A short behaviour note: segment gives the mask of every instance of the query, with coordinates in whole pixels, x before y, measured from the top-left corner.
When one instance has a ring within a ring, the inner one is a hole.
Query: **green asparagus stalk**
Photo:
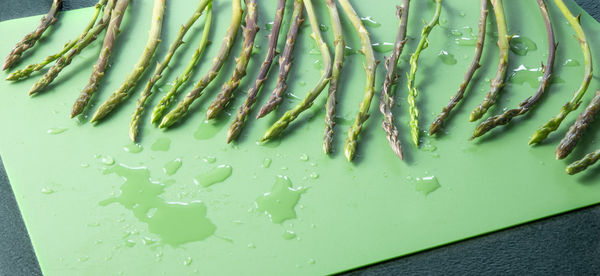
[[[88,83],[74,103],[71,114],[71,118],[72,118],[82,113],[90,100],[97,90],[101,80],[108,65],[108,62],[114,46],[116,38],[120,31],[119,29],[125,12],[131,0],[123,0],[118,2],[113,11],[110,20],[103,43],[102,48]]]
[[[295,0],[291,24],[287,36],[283,52],[279,59],[279,73],[276,86],[267,102],[262,106],[257,115],[257,119],[262,118],[274,110],[281,103],[283,94],[287,89],[286,80],[290,71],[293,62],[292,55],[298,32],[300,27],[304,21],[303,17],[303,9],[302,1],[298,0]]]
[[[441,129],[444,120],[445,120],[449,117],[451,112],[458,103],[462,100],[469,85],[475,73],[481,66],[480,62],[482,55],[485,42],[486,27],[487,17],[489,12],[488,7],[488,0],[481,0],[481,10],[479,22],[479,31],[473,60],[465,75],[464,80],[459,87],[457,93],[453,96],[448,104],[443,108],[441,112],[434,120],[430,127],[429,134],[433,135]]]
[[[212,23],[212,1],[207,7],[207,11],[201,40],[190,61],[182,74],[176,78],[171,88],[168,92],[159,102],[152,112],[151,120],[153,124],[158,124],[163,117],[164,113],[171,104],[178,94],[179,90],[190,78],[194,70],[205,50],[208,44],[210,31]]]
[[[226,106],[230,101],[234,91],[239,85],[241,81],[246,74],[246,69],[252,55],[252,52],[256,35],[259,30],[257,23],[257,7],[256,0],[246,0],[247,13],[245,21],[246,25],[243,29],[243,38],[244,36],[242,50],[239,56],[236,60],[236,66],[232,75],[228,82],[223,85],[220,93],[216,97],[207,110],[207,119],[214,119]]]
[[[159,127],[162,128],[167,128],[173,125],[185,115],[193,102],[202,95],[203,91],[218,74],[222,66],[226,60],[237,36],[237,33],[240,26],[243,13],[240,1],[236,0],[232,0],[232,17],[230,25],[217,55],[213,60],[213,62],[209,71],[194,87],[191,92],[189,92],[183,100],[181,100],[175,108],[163,117]]]
[[[8,76],[7,80],[15,81],[27,78],[34,72],[38,71],[42,69],[47,65],[61,57],[76,45],[79,40],[84,38],[89,31],[93,28],[102,9],[106,4],[107,0],[100,0],[95,6],[95,10],[93,15],[90,21],[81,34],[74,40],[70,41],[64,45],[61,51],[53,55],[48,56],[42,62],[35,64],[31,64],[22,69],[15,71]]]
[[[312,5],[312,0],[303,1],[310,23],[312,32],[312,36],[320,50],[324,66],[324,70],[322,75],[316,86],[311,90],[308,93],[302,101],[292,109],[288,111],[277,121],[269,128],[261,139],[261,142],[272,139],[280,135],[287,127],[294,120],[303,112],[312,106],[314,101],[325,87],[329,81],[332,71],[332,62],[329,49],[320,32],[318,21]]]
[[[589,167],[593,165],[599,160],[600,160],[600,149],[588,154],[581,159],[577,161],[572,163],[566,168],[566,172],[571,175],[574,175],[581,172],[585,170]]]
[[[152,87],[162,78],[162,74],[166,68],[167,69],[168,65],[178,49],[184,43],[183,41],[184,37],[193,24],[197,21],[205,9],[211,9],[211,7],[206,5],[212,5],[212,0],[202,0],[193,15],[185,24],[181,26],[177,36],[170,46],[168,52],[161,62],[157,65],[153,75],[148,81],[144,89],[139,96],[130,124],[129,135],[132,141],[135,142],[139,133],[139,126],[141,117],[144,111],[147,100],[152,94]]]
[[[561,11],[576,33],[576,38],[578,41],[583,52],[585,63],[585,72],[583,80],[580,87],[575,93],[572,99],[562,107],[558,115],[539,128],[533,135],[529,142],[530,145],[539,143],[546,139],[549,134],[557,129],[568,114],[577,109],[581,103],[582,99],[588,88],[593,74],[593,70],[592,57],[590,49],[585,33],[582,28],[580,22],[579,17],[575,17],[566,6],[562,0],[555,0],[555,3]]]
[[[6,57],[5,62],[3,66],[3,70],[7,70],[14,66],[19,60],[24,52],[33,47],[47,29],[57,21],[57,15],[62,5],[62,0],[54,0],[49,11],[46,15],[42,17],[41,21],[37,28],[32,32],[28,34],[19,42],[15,46],[8,56]]]
[[[103,10],[103,17],[100,22],[98,22],[91,31],[86,34],[84,38],[79,40],[75,46],[67,53],[58,59],[54,65],[34,84],[29,93],[30,96],[34,95],[40,92],[50,84],[66,66],[70,64],[74,57],[95,40],[102,31],[106,28],[109,23],[116,0],[110,0]]]
[[[403,0],[402,6],[397,8],[397,15],[400,20],[400,25],[394,46],[394,49],[390,57],[385,60],[386,74],[385,80],[383,85],[379,108],[384,117],[382,123],[382,127],[386,133],[386,137],[394,153],[401,159],[403,159],[402,147],[398,138],[399,134],[398,130],[394,122],[394,116],[392,110],[395,101],[394,98],[394,91],[392,87],[397,80],[398,76],[396,70],[399,58],[407,41],[406,38],[408,16],[410,0]]]
[[[340,5],[356,30],[360,38],[362,46],[361,50],[365,56],[366,60],[365,64],[366,78],[366,85],[363,99],[359,107],[359,111],[351,128],[349,129],[347,138],[345,144],[345,156],[348,161],[352,161],[354,157],[358,140],[358,137],[362,129],[363,125],[369,117],[369,110],[374,94],[374,88],[375,76],[377,64],[368,31],[364,26],[360,18],[348,0],[339,0]]]
[[[585,131],[593,122],[595,118],[600,111],[600,90],[597,91],[595,96],[585,110],[579,116],[574,124],[570,128],[565,136],[561,141],[556,151],[556,159],[563,159],[567,157],[573,150],[583,135]]]
[[[408,89],[409,91],[408,95],[409,111],[411,119],[409,124],[411,129],[411,137],[414,144],[418,147],[419,143],[420,130],[419,129],[419,111],[416,103],[416,99],[419,92],[415,85],[415,79],[418,66],[418,62],[421,52],[429,46],[428,37],[433,28],[438,24],[442,6],[442,0],[435,0],[436,6],[435,14],[429,23],[423,28],[420,41],[415,51],[412,55],[410,59],[411,68],[407,78]]]
[[[102,119],[115,109],[129,94],[134,87],[135,87],[143,73],[148,68],[156,50],[161,41],[160,40],[165,9],[165,0],[155,0],[154,3],[151,28],[149,32],[149,37],[145,48],[132,73],[128,76],[119,89],[112,94],[96,111],[92,117],[91,122],[97,122]]]
[[[472,122],[481,118],[495,103],[499,94],[505,85],[505,80],[508,66],[509,52],[510,44],[509,46],[510,35],[509,37],[502,0],[492,0],[493,9],[495,14],[498,32],[498,45],[500,50],[499,63],[496,76],[491,85],[491,90],[486,95],[482,103],[475,108],[470,115],[470,121]]]
[[[507,124],[515,117],[524,115],[535,106],[545,92],[547,87],[550,82],[552,76],[556,52],[557,45],[555,41],[554,32],[544,0],[537,0],[544,20],[548,39],[548,47],[549,51],[547,65],[543,67],[545,71],[537,91],[533,97],[529,97],[525,101],[521,102],[518,108],[508,110],[501,114],[489,118],[477,126],[471,139],[473,139],[481,136],[498,126]]]
[[[334,133],[337,95],[338,84],[344,60],[345,40],[344,42],[343,31],[338,11],[334,0],[327,0],[326,2],[330,11],[332,26],[334,37],[334,44],[335,50],[332,73],[329,85],[328,96],[326,106],[325,128],[324,132],[323,149],[326,154],[331,153]]]
[[[228,132],[227,142],[229,143],[238,137],[244,125],[246,119],[253,105],[256,101],[256,98],[262,86],[266,80],[269,71],[273,62],[274,58],[277,53],[277,44],[285,10],[286,0],[278,0],[278,5],[276,11],[275,18],[269,36],[269,40],[267,52],[264,62],[262,64],[253,86],[248,91],[246,99],[238,111],[234,120],[230,126]]]

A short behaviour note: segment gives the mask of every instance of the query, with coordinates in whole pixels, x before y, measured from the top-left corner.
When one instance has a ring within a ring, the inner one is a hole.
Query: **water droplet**
[[[187,257],[184,261],[183,264],[186,266],[190,266],[192,263],[193,259],[191,257]]]
[[[422,150],[428,152],[433,152],[437,150],[437,147],[429,143],[427,143],[422,146]]]
[[[353,49],[350,47],[346,45],[344,49],[344,55],[347,56],[358,54],[362,53],[360,52],[362,51]]]
[[[217,159],[215,158],[217,157],[211,156],[207,156],[203,158],[203,161],[208,164],[210,164],[215,163]]]
[[[580,64],[577,60],[573,59],[567,59],[563,64],[564,66],[571,67],[575,67],[580,66]]]
[[[298,82],[299,85],[302,86],[306,86],[306,81],[302,81]]]
[[[320,31],[325,32],[327,32],[329,29],[329,27],[324,24],[319,24],[319,27]]]
[[[308,260],[307,263],[310,264],[315,264],[316,262],[316,260],[312,258]]]
[[[461,11],[460,13],[459,11],[459,16],[464,17],[466,16],[466,13]]]
[[[274,23],[272,20],[271,22],[267,22],[265,25],[266,30],[271,31],[274,24]]]
[[[90,165],[87,163],[82,163],[79,165],[83,168],[89,168]]]
[[[367,27],[369,27],[376,28],[381,26],[381,23],[376,22],[371,16],[366,16],[368,17],[362,17],[361,20],[363,24]]]
[[[303,161],[308,161],[309,159],[308,155],[307,154],[303,154],[300,156],[300,160]]]
[[[79,262],[85,262],[89,260],[89,257],[87,256],[83,256],[85,257],[81,257],[76,260]]]
[[[204,187],[208,187],[218,183],[221,183],[231,176],[232,172],[232,167],[229,165],[220,165],[212,169],[207,172],[197,175],[194,179],[194,183]]]
[[[319,176],[317,173],[313,172],[310,174],[310,176],[312,179],[316,179],[320,177]]]
[[[170,161],[165,164],[163,168],[163,172],[167,175],[170,176],[176,173],[182,165],[182,161],[180,158],[176,158],[176,159]]]
[[[148,231],[159,236],[162,242],[175,247],[190,242],[203,240],[214,234],[216,227],[207,217],[207,210],[205,204],[199,201],[193,201],[189,203],[175,202],[167,202],[160,195],[164,193],[165,186],[151,180],[149,170],[144,167],[132,168],[122,165],[118,165],[105,170],[103,174],[115,174],[121,177],[125,180],[120,189],[121,191],[120,195],[100,202],[100,206],[105,206],[113,203],[117,203],[121,205],[126,209],[131,210],[134,216],[140,221],[148,225]],[[150,219],[146,214],[151,208],[157,209]]]
[[[125,240],[124,243],[125,246],[129,248],[131,248],[135,246],[136,245],[135,241],[131,240]]]
[[[269,158],[265,158],[263,161],[262,166],[264,168],[269,168],[272,162],[273,161]]]
[[[473,34],[473,32],[472,28],[467,26],[462,28],[462,32],[461,30],[451,30],[450,32],[453,37],[454,37],[455,43],[461,46],[475,46],[476,44],[477,38],[475,34]]]
[[[247,247],[252,249],[256,248],[255,244],[253,243],[249,243],[247,246]]]
[[[543,70],[541,67],[533,68],[528,68],[521,64],[518,68],[514,69],[512,73],[509,78],[510,83],[523,85],[525,83],[529,84],[533,88],[537,88],[541,79],[543,75]]]
[[[127,145],[123,147],[124,151],[131,153],[139,153],[143,151],[143,146],[139,144],[132,143],[132,144]]]
[[[207,140],[212,138],[222,130],[226,123],[225,120],[206,120],[201,123],[197,129],[194,134],[194,138],[198,140]]]
[[[264,194],[256,199],[256,206],[258,211],[263,212],[268,215],[268,216],[272,222],[280,224],[286,220],[296,218],[295,207],[300,199],[301,195],[305,192],[305,188],[293,188],[290,180],[285,176],[278,176],[275,183],[270,192]]]
[[[315,60],[313,63],[313,67],[316,69],[321,69],[323,68],[323,64],[321,60]]]
[[[63,133],[69,129],[66,128],[51,128],[47,130],[47,134],[53,135],[57,135]]]
[[[106,165],[114,165],[115,163],[114,158],[108,155],[102,155],[98,158],[100,158],[102,163]]]
[[[537,50],[537,46],[535,42],[532,40],[522,36],[516,35],[515,34],[510,41],[510,48],[512,52],[520,56],[526,56],[529,51],[533,51]]]
[[[387,53],[393,51],[394,47],[394,43],[384,42],[380,43],[376,43],[372,44],[373,48],[373,50],[379,53]]]
[[[290,230],[286,230],[282,235],[282,237],[286,240],[290,240],[294,239],[297,235],[292,231]]]
[[[45,187],[41,189],[41,193],[47,195],[49,195],[55,193],[55,191],[51,188]]]
[[[163,137],[162,138],[158,138],[151,146],[151,150],[156,151],[167,151],[170,149],[171,141],[169,138]]]
[[[449,53],[446,51],[442,50],[438,55],[438,56],[443,63],[447,65],[454,65],[458,62],[457,61],[454,55]]]
[[[428,195],[436,190],[441,187],[441,186],[435,176],[427,176],[425,177],[417,177],[416,180],[416,190],[423,193],[424,195]]]

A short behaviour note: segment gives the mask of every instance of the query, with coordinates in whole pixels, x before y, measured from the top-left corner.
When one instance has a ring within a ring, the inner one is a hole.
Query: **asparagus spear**
[[[533,135],[529,142],[530,145],[539,143],[546,139],[549,134],[557,129],[568,114],[577,109],[581,103],[581,101],[588,88],[592,78],[593,70],[592,58],[590,48],[585,34],[579,22],[579,17],[575,17],[566,6],[562,0],[556,0],[554,1],[576,33],[576,37],[583,52],[585,63],[585,72],[583,80],[580,87],[575,93],[572,99],[562,107],[558,115],[539,128]]]
[[[95,65],[89,81],[76,100],[72,108],[71,117],[72,118],[82,113],[92,96],[97,90],[101,80],[108,65],[108,62],[113,48],[115,44],[116,37],[120,32],[119,28],[123,18],[126,9],[129,4],[130,0],[124,0],[118,2],[113,11],[110,20],[103,43],[101,52]]]
[[[338,89],[338,84],[343,64],[344,58],[345,43],[343,35],[343,31],[336,4],[334,0],[327,0],[327,5],[330,11],[333,31],[334,35],[334,44],[335,50],[332,73],[330,81],[327,101],[326,106],[326,110],[325,125],[323,147],[324,153],[329,154],[332,150],[332,145],[334,132],[335,120],[337,91]]]
[[[470,115],[470,121],[472,122],[481,118],[488,110],[488,109],[494,105],[499,94],[504,86],[508,66],[509,50],[509,41],[510,37],[508,34],[506,21],[504,11],[502,0],[491,0],[496,20],[498,32],[498,46],[500,50],[499,59],[499,63],[496,76],[491,85],[491,90],[486,95],[482,103],[474,109]]]
[[[494,116],[489,118],[477,126],[471,139],[479,137],[483,135],[499,125],[506,125],[514,118],[525,114],[534,107],[534,106],[540,99],[544,93],[549,83],[552,76],[555,58],[557,44],[555,40],[553,28],[550,19],[544,0],[537,0],[542,14],[546,29],[548,40],[548,47],[549,51],[547,64],[544,68],[544,76],[543,76],[537,91],[533,97],[529,97],[525,101],[521,102],[518,108],[507,110],[503,114]]]
[[[135,86],[143,73],[150,64],[150,62],[161,40],[160,40],[165,9],[165,0],[155,0],[154,3],[151,28],[149,32],[149,37],[145,48],[132,73],[128,76],[119,89],[112,94],[96,111],[92,117],[91,122],[97,122],[102,119],[115,109],[129,94]]]
[[[204,24],[203,32],[200,43],[196,49],[192,58],[183,73],[176,78],[171,88],[166,95],[162,98],[154,109],[151,118],[152,123],[159,123],[164,113],[178,94],[180,87],[187,83],[196,66],[204,52],[209,41],[208,37],[210,33],[210,29],[212,24],[212,1],[207,7],[207,12]]]
[[[581,159],[577,161],[572,163],[566,168],[566,172],[571,175],[573,175],[581,172],[585,170],[590,166],[594,165],[599,159],[600,161],[600,149],[588,154]]]
[[[278,0],[278,5],[276,11],[275,18],[269,36],[269,40],[267,54],[264,61],[261,66],[256,80],[254,84],[247,93],[247,97],[245,101],[239,109],[237,114],[234,120],[230,126],[228,132],[227,142],[229,143],[233,140],[237,138],[241,131],[253,104],[255,103],[257,95],[266,79],[277,51],[276,49],[285,9],[286,0]],[[300,9],[302,6],[300,3]]]
[[[415,101],[419,92],[415,85],[415,79],[418,66],[418,62],[421,52],[428,47],[428,37],[433,28],[438,24],[442,6],[442,0],[435,0],[436,4],[436,9],[433,17],[429,23],[423,28],[420,40],[416,50],[412,55],[410,59],[411,68],[407,78],[408,89],[409,91],[408,95],[409,111],[411,119],[409,124],[411,129],[411,137],[414,144],[418,147],[419,145],[419,111]]]
[[[54,65],[44,74],[42,78],[37,81],[30,90],[29,95],[31,96],[40,92],[50,84],[66,66],[70,64],[74,57],[95,40],[101,32],[105,29],[109,22],[116,0],[110,0],[103,10],[103,17],[90,32],[87,33],[84,38],[80,39],[70,51],[58,59]]]
[[[244,36],[242,50],[239,56],[236,60],[236,66],[232,75],[228,82],[223,85],[220,93],[216,97],[207,110],[207,119],[213,119],[223,110],[230,101],[234,90],[239,86],[240,82],[246,74],[246,69],[251,58],[254,45],[254,41],[259,28],[257,25],[257,7],[256,0],[246,0],[247,13],[245,19],[246,25],[243,29],[243,38]]]
[[[57,15],[62,5],[62,0],[54,0],[52,4],[50,9],[46,15],[42,17],[41,21],[37,28],[32,32],[28,34],[19,42],[15,46],[8,56],[6,57],[5,62],[3,66],[3,70],[7,70],[14,66],[17,63],[24,52],[33,47],[47,29],[57,21]]]
[[[561,141],[556,151],[556,159],[563,159],[567,157],[573,150],[585,131],[593,122],[596,116],[600,110],[600,89],[584,111],[580,114],[575,123],[571,126],[569,130],[565,136]]]
[[[303,16],[302,0],[295,0],[291,24],[287,36],[282,56],[279,59],[279,73],[276,86],[267,102],[262,106],[257,115],[257,119],[265,116],[271,112],[279,105],[282,100],[282,96],[287,88],[286,80],[291,68],[292,62],[292,54],[298,32],[300,27],[304,21]]]
[[[361,50],[365,56],[366,60],[365,66],[366,76],[366,84],[364,96],[359,108],[359,111],[351,128],[349,129],[347,138],[345,144],[345,156],[348,161],[352,161],[354,157],[357,144],[358,137],[362,129],[363,125],[369,117],[369,110],[372,99],[374,95],[374,86],[376,69],[377,65],[368,31],[364,26],[360,18],[354,10],[348,0],[340,0],[339,2],[342,8],[356,30],[360,38],[362,46]]]
[[[61,57],[76,45],[79,40],[85,37],[88,32],[93,28],[102,9],[106,4],[107,0],[99,0],[95,7],[95,11],[90,21],[81,34],[74,40],[70,41],[64,45],[61,51],[53,55],[48,56],[41,63],[35,64],[31,64],[22,69],[16,71],[10,74],[7,78],[7,80],[15,81],[20,80],[26,78],[34,72],[38,71],[42,69],[47,65]]]
[[[312,0],[303,1],[310,23],[312,32],[312,36],[320,50],[324,66],[324,70],[322,76],[313,89],[309,91],[305,98],[297,105],[292,109],[288,111],[277,121],[269,128],[260,140],[262,142],[279,136],[287,127],[295,119],[304,111],[311,107],[314,101],[325,87],[329,81],[332,71],[332,63],[329,48],[324,41],[319,28],[319,24],[311,2]]]
[[[153,86],[162,78],[162,74],[168,65],[178,48],[184,43],[183,41],[184,37],[193,24],[197,21],[205,9],[211,9],[211,7],[207,7],[207,5],[212,5],[212,0],[202,0],[196,10],[184,25],[181,26],[177,36],[170,46],[168,52],[161,62],[157,64],[156,68],[153,75],[148,81],[144,89],[139,96],[130,124],[129,135],[131,140],[135,142],[139,133],[139,128],[140,120],[144,110],[147,99],[151,96]]]
[[[232,0],[232,17],[230,25],[216,57],[213,59],[213,63],[208,73],[198,82],[197,82],[192,91],[188,93],[184,99],[180,101],[176,107],[166,115],[163,117],[159,127],[161,128],[165,128],[169,127],[175,123],[185,115],[191,105],[197,98],[201,96],[203,91],[218,74],[222,66],[226,60],[229,54],[237,35],[238,30],[241,24],[241,20],[243,12],[240,1],[238,0]]]
[[[394,49],[390,57],[385,60],[386,74],[385,80],[383,85],[379,108],[384,117],[382,123],[382,127],[386,133],[386,136],[392,150],[401,159],[403,159],[402,147],[398,138],[399,135],[398,130],[394,123],[394,116],[392,112],[392,109],[394,105],[394,91],[392,86],[397,80],[398,76],[396,70],[399,58],[407,41],[406,38],[408,16],[410,0],[403,0],[402,6],[397,8],[397,15],[400,20],[400,25],[394,46]]]
[[[473,60],[465,75],[464,80],[459,87],[457,93],[453,96],[448,104],[443,108],[441,112],[434,120],[430,127],[429,133],[432,135],[438,132],[441,128],[444,120],[449,117],[452,110],[462,99],[475,73],[481,66],[480,62],[485,44],[486,25],[487,17],[489,12],[488,7],[488,0],[481,0],[481,10],[479,22],[479,31]]]

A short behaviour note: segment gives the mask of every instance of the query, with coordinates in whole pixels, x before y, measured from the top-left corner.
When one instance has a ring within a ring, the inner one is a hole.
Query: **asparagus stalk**
[[[257,119],[265,116],[271,112],[281,103],[283,94],[287,89],[286,80],[292,65],[292,54],[298,32],[300,27],[304,21],[303,16],[302,0],[295,0],[291,24],[287,36],[283,52],[279,59],[279,73],[276,86],[267,102],[262,106],[257,115]]]
[[[479,31],[473,60],[465,75],[464,80],[459,87],[457,93],[453,96],[448,104],[443,108],[441,112],[434,120],[430,127],[429,131],[430,135],[433,135],[441,129],[443,121],[449,117],[452,110],[462,99],[475,73],[481,66],[480,62],[485,44],[486,25],[487,17],[489,12],[488,7],[488,0],[481,0],[481,10],[479,22]]]
[[[327,97],[326,110],[325,125],[323,145],[323,149],[326,154],[329,154],[332,150],[332,146],[335,123],[336,103],[338,84],[343,64],[344,58],[345,40],[344,42],[343,31],[336,4],[334,0],[327,0],[327,5],[330,11],[331,17],[332,27],[334,35],[334,44],[335,50],[332,73],[329,85],[328,98]]]
[[[71,114],[71,118],[72,118],[82,113],[91,98],[97,90],[101,80],[108,65],[108,62],[114,46],[116,38],[120,31],[119,28],[126,10],[129,4],[130,0],[124,0],[118,2],[112,13],[110,22],[103,42],[102,49],[88,83],[74,103]]]
[[[210,29],[212,24],[212,1],[207,7],[207,12],[204,24],[203,34],[202,35],[201,40],[185,70],[181,75],[176,78],[171,88],[168,92],[159,102],[152,112],[151,121],[155,124],[159,123],[167,109],[178,94],[179,90],[189,79],[204,52],[209,41],[208,37],[210,33]]]
[[[46,15],[42,17],[41,21],[37,28],[32,32],[28,34],[19,42],[15,46],[8,56],[6,57],[5,62],[3,66],[3,70],[7,70],[14,66],[19,60],[24,52],[33,47],[47,29],[57,21],[57,15],[62,5],[62,0],[54,0],[52,4],[50,9]]]
[[[167,67],[179,47],[184,43],[183,41],[184,37],[193,24],[197,21],[205,9],[212,9],[206,5],[212,5],[212,0],[202,0],[196,10],[184,25],[181,26],[177,36],[170,46],[168,52],[161,62],[157,64],[156,68],[153,75],[148,81],[144,89],[139,96],[130,124],[129,135],[131,140],[135,142],[139,133],[139,126],[141,117],[144,111],[147,100],[152,94],[152,89],[157,82],[162,78],[162,74]]]
[[[265,132],[264,136],[259,140],[262,142],[279,136],[287,127],[295,119],[303,112],[312,106],[314,101],[325,87],[329,81],[332,71],[332,62],[329,49],[320,32],[318,21],[312,5],[312,0],[303,1],[310,23],[312,32],[312,36],[319,48],[323,60],[324,70],[320,79],[312,90],[310,90],[304,99],[292,109],[288,111]]]
[[[228,132],[227,142],[229,143],[238,137],[242,129],[249,112],[256,101],[257,95],[266,79],[277,51],[276,49],[285,9],[286,0],[278,0],[278,5],[276,11],[275,18],[269,36],[269,40],[267,52],[264,62],[262,64],[257,77],[253,85],[248,92],[246,99],[238,111],[234,120],[230,126]],[[300,9],[302,6],[300,3]]]
[[[477,126],[471,139],[479,137],[483,135],[499,125],[506,125],[514,118],[525,114],[534,107],[536,103],[540,100],[550,82],[552,75],[554,66],[557,44],[555,40],[553,28],[550,19],[544,0],[537,0],[542,14],[546,29],[548,40],[548,46],[549,52],[546,66],[543,66],[544,70],[544,74],[537,91],[533,97],[529,97],[525,101],[521,102],[518,108],[508,110],[501,114],[489,118]]]
[[[339,2],[342,8],[356,30],[360,38],[362,46],[361,50],[365,56],[366,60],[365,66],[366,76],[366,85],[363,99],[359,107],[359,111],[351,128],[349,129],[347,138],[345,144],[345,156],[348,161],[352,161],[354,157],[358,139],[358,137],[362,129],[363,125],[369,117],[369,110],[374,94],[374,88],[375,76],[377,64],[368,31],[364,26],[360,18],[355,11],[348,0],[340,0]]]
[[[34,84],[29,93],[30,96],[34,95],[40,92],[50,84],[58,75],[63,69],[71,63],[74,57],[95,40],[98,36],[106,27],[109,23],[116,0],[110,0],[103,10],[103,18],[94,27],[91,31],[86,34],[84,38],[80,39],[70,51],[58,59],[54,65],[43,75],[43,77]]]
[[[193,102],[202,95],[203,91],[218,74],[222,66],[226,60],[229,54],[237,35],[238,30],[241,24],[241,20],[243,12],[240,1],[238,0],[232,0],[232,17],[230,25],[224,38],[217,56],[213,59],[213,63],[209,71],[194,87],[191,92],[189,92],[183,100],[181,100],[175,108],[163,117],[159,127],[162,128],[166,128],[171,126],[184,116]]]
[[[595,118],[600,110],[600,90],[597,91],[595,96],[585,110],[580,114],[575,123],[571,126],[569,130],[565,136],[561,141],[556,151],[556,159],[563,159],[567,157],[572,151],[583,135],[585,131],[593,122]]]
[[[415,51],[412,55],[410,59],[411,68],[407,78],[408,88],[409,92],[407,97],[409,105],[410,120],[411,136],[413,142],[418,148],[419,144],[419,135],[420,137],[419,128],[419,111],[415,101],[419,92],[415,85],[415,79],[418,67],[418,62],[421,52],[428,47],[428,37],[433,28],[438,24],[442,6],[442,0],[435,0],[436,4],[436,9],[433,17],[429,23],[423,28],[420,41]]]
[[[502,0],[491,0],[496,20],[498,32],[498,46],[500,50],[498,67],[496,76],[491,85],[491,90],[486,95],[482,103],[475,108],[470,115],[470,121],[472,122],[481,118],[488,110],[488,109],[494,105],[498,96],[505,84],[505,80],[508,66],[509,52],[509,43],[510,37],[508,33]]]
[[[45,58],[42,62],[35,64],[31,64],[22,69],[16,71],[10,74],[7,78],[7,80],[15,81],[23,79],[28,77],[34,72],[38,71],[42,69],[47,65],[61,57],[76,45],[79,40],[84,38],[89,31],[93,28],[102,9],[106,4],[107,0],[100,0],[95,6],[95,10],[93,15],[90,21],[81,34],[74,40],[70,41],[64,45],[62,50],[55,54],[49,56]]]
[[[585,63],[585,71],[583,80],[580,87],[575,93],[572,99],[562,107],[558,115],[539,128],[533,135],[529,142],[530,145],[539,143],[546,139],[549,134],[557,129],[568,114],[577,109],[581,103],[581,101],[589,86],[593,73],[592,57],[589,45],[585,33],[582,28],[580,22],[579,17],[575,17],[566,6],[562,0],[555,0],[555,3],[575,31],[577,36],[576,37],[583,52]]]
[[[593,152],[588,154],[581,159],[577,161],[572,163],[566,168],[566,172],[571,175],[574,175],[581,172],[585,170],[589,167],[593,165],[599,160],[600,160],[600,150],[597,150]]]
[[[243,29],[243,38],[244,36],[242,50],[239,56],[236,60],[236,66],[232,75],[228,82],[223,85],[220,93],[216,97],[207,110],[207,119],[213,119],[223,110],[230,101],[234,91],[239,85],[241,81],[246,74],[246,69],[252,54],[255,38],[259,28],[257,25],[257,7],[256,0],[246,0],[247,13],[245,19],[246,25]]]
[[[112,94],[98,109],[92,117],[91,122],[97,122],[102,119],[115,109],[129,94],[135,86],[144,72],[149,66],[152,58],[161,40],[160,40],[162,28],[165,9],[165,0],[155,0],[154,3],[151,28],[149,32],[149,37],[145,48],[132,73],[128,76],[119,89]]]
[[[397,8],[397,15],[400,20],[400,25],[394,46],[394,49],[390,57],[385,60],[386,74],[385,80],[383,85],[379,108],[384,117],[382,123],[382,127],[386,133],[386,137],[394,153],[401,159],[403,159],[402,147],[398,139],[399,133],[397,128],[394,123],[394,116],[392,110],[394,103],[394,91],[392,87],[397,80],[398,76],[396,70],[399,58],[407,41],[406,38],[408,16],[410,0],[403,0],[402,6]]]

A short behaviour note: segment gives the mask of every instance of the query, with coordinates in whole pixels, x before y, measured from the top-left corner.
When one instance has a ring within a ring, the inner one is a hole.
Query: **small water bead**
[[[128,145],[127,145],[123,147],[124,151],[131,153],[139,153],[143,151],[143,146],[139,144],[133,143]]]
[[[264,168],[269,168],[272,162],[273,161],[269,158],[265,158],[263,161],[262,166]]]
[[[217,157],[211,156],[205,156],[207,157],[203,158],[203,161],[206,163],[210,164],[215,163],[217,159],[215,158]]]
[[[542,78],[543,74],[543,69],[540,67],[532,68],[528,68],[521,64],[518,68],[514,69],[512,73],[509,78],[510,83],[522,85],[526,83],[530,85],[533,88],[537,88]]]
[[[269,31],[271,31],[274,24],[274,22],[269,22],[265,24],[265,29]]]
[[[151,150],[156,151],[167,151],[170,149],[171,141],[170,139],[165,137],[160,137],[162,138],[158,138],[151,146]]]
[[[575,67],[580,66],[580,64],[577,60],[573,59],[567,59],[563,64],[563,66],[571,67]]]
[[[209,187],[215,184],[222,183],[232,175],[232,167],[229,165],[220,165],[212,169],[207,172],[199,174],[194,178],[194,183],[201,186],[205,187]]]
[[[442,50],[438,55],[438,56],[443,63],[447,65],[454,65],[458,62],[457,61],[454,55],[449,53],[446,51]]]
[[[427,176],[425,177],[417,177],[416,180],[416,190],[423,193],[424,195],[428,195],[436,190],[441,187],[441,186],[435,176]]]
[[[282,235],[282,237],[286,240],[291,240],[295,238],[296,238],[297,235],[295,234],[296,233],[290,230],[286,230]]]
[[[372,46],[374,51],[380,53],[387,53],[393,51],[394,47],[394,43],[387,42],[384,42],[380,43],[373,43]]]
[[[510,48],[512,52],[520,56],[524,56],[528,54],[528,52],[537,50],[537,46],[536,43],[532,40],[526,37],[516,35],[515,34],[510,41]]]
[[[299,157],[301,161],[308,161],[309,159],[308,155],[307,154],[303,154]]]
[[[51,128],[47,130],[47,134],[53,135],[57,135],[63,133],[69,129],[66,128]]]
[[[371,16],[365,16],[367,17],[362,17],[361,20],[364,25],[368,27],[376,28],[381,26],[381,23],[376,22]]]
[[[268,216],[272,222],[280,224],[286,220],[296,218],[295,207],[298,203],[302,194],[305,192],[305,188],[293,188],[290,180],[285,176],[278,176],[275,183],[272,188],[271,191],[264,194],[257,198],[255,203],[258,211],[263,212],[268,215]]]
[[[182,160],[179,158],[177,158],[173,160],[166,163],[163,168],[163,172],[168,176],[170,176],[174,174],[179,170],[182,165]]]

